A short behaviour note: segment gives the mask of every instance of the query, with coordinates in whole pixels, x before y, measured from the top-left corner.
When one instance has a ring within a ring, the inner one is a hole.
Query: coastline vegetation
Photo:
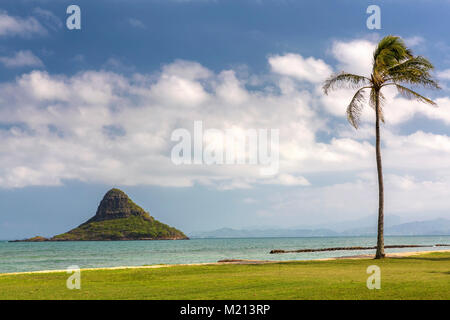
[[[98,221],[96,221],[84,224],[66,233],[55,236],[51,239],[54,241],[68,241],[72,240],[76,241],[91,240],[115,240],[138,239],[166,239],[186,237],[181,231],[160,222],[152,217],[135,216],[131,216],[126,218]]]

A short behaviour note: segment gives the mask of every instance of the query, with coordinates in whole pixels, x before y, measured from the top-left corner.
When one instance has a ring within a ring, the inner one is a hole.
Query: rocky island
[[[157,220],[135,203],[122,191],[118,189],[112,189],[105,194],[99,205],[95,216],[79,226],[65,233],[50,238],[46,238],[38,236],[28,239],[15,241],[31,242],[54,241],[87,241],[122,240],[174,240],[189,239],[184,233]]]

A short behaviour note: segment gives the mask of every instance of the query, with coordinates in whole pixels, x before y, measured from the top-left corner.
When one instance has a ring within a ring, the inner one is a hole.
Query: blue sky
[[[101,197],[110,187],[120,187],[155,217],[188,232],[225,227],[277,226],[284,227],[310,226],[368,216],[376,213],[376,192],[371,111],[367,108],[361,129],[356,132],[346,122],[344,110],[352,93],[344,90],[325,98],[320,90],[321,81],[330,73],[342,70],[366,73],[370,64],[370,54],[377,40],[388,34],[400,35],[414,51],[432,60],[443,90],[436,92],[421,91],[437,100],[439,110],[405,100],[389,90],[386,108],[387,121],[383,129],[383,151],[386,179],[386,212],[408,221],[450,216],[450,93],[447,87],[450,79],[449,1],[376,1],[381,8],[381,30],[368,30],[366,25],[368,1],[278,1],[274,0],[208,1],[102,1],[3,0],[0,6],[0,185],[0,239],[20,238],[39,234],[47,236],[63,232],[81,223],[94,214]],[[194,120],[202,120],[207,127],[221,129],[275,128],[280,130],[280,173],[273,178],[262,178],[250,166],[174,166],[170,160],[171,132],[177,128],[192,126]],[[65,25],[67,6],[74,3],[81,7],[82,30],[68,30]]]

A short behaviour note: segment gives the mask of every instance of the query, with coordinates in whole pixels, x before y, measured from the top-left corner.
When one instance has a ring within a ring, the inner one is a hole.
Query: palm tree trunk
[[[378,220],[378,231],[377,242],[376,259],[384,258],[385,255],[384,250],[384,188],[383,184],[382,163],[381,157],[380,138],[380,116],[379,93],[379,89],[376,92],[376,102],[375,106],[376,118],[376,156],[378,179],[378,193],[379,197]]]

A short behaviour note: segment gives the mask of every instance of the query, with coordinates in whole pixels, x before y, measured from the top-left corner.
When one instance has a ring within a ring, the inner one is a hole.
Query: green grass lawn
[[[450,253],[432,253],[405,258],[390,258],[383,260],[374,260],[370,259],[296,262],[254,265],[230,265],[180,266],[152,269],[96,270],[81,272],[81,290],[67,290],[66,281],[69,275],[65,273],[30,274],[0,276],[0,299],[450,299]],[[381,268],[381,290],[369,290],[366,286],[366,267],[376,264]]]

